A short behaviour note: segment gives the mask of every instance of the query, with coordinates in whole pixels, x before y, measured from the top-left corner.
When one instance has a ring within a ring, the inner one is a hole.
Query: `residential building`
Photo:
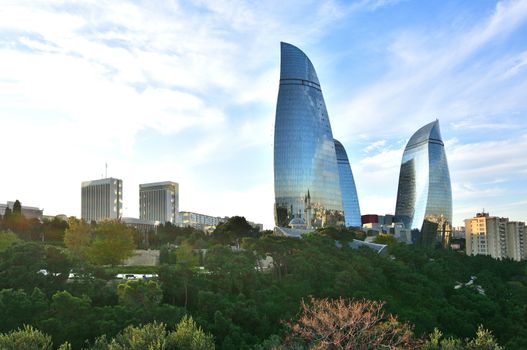
[[[475,217],[470,219],[465,219],[465,229],[466,253],[469,255],[489,255],[496,259],[500,259],[509,258],[518,261],[526,259],[525,234],[526,236],[525,226],[525,222],[508,221],[510,219],[491,216],[487,213],[477,213]]]
[[[313,65],[307,56],[299,49],[291,44],[281,43],[280,81],[277,101],[274,140],[274,174],[275,202],[274,213],[276,227],[287,227],[293,219],[301,219],[308,228],[342,225],[346,224],[344,205],[351,208],[348,218],[349,223],[355,223],[359,209],[353,179],[345,153],[340,152],[341,168],[337,160],[337,153],[329,119],[318,78]],[[341,185],[346,186],[344,199],[341,189]],[[344,174],[342,182],[338,173]]]
[[[192,212],[183,211],[179,212],[178,219],[178,225],[184,227],[191,227],[199,230],[208,231],[212,231],[218,224],[227,220],[227,218],[216,217]]]
[[[527,260],[527,256],[526,237],[527,233],[525,225],[525,222],[510,221],[507,224],[506,242],[507,246],[507,256],[512,259],[518,261],[523,260]]]
[[[421,127],[409,140],[404,151],[401,164],[395,215],[395,222],[403,222],[406,228],[418,232],[416,243],[427,246],[440,244],[446,248],[449,243],[452,221],[452,195],[450,178],[447,160],[441,135],[438,120]]]
[[[175,224],[177,220],[177,216],[179,211],[179,187],[178,183],[168,181],[164,182],[160,182],[143,184],[139,184],[139,201],[140,219],[144,220],[157,221],[163,223],[168,222]]]
[[[120,219],[122,216],[122,180],[114,178],[104,178],[104,179],[82,182],[81,189],[81,218],[88,222],[94,221],[97,222],[110,219]]]

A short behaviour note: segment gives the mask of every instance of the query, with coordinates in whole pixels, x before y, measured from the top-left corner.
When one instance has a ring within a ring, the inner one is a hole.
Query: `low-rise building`
[[[159,221],[151,220],[147,220],[130,217],[123,217],[122,219],[121,217],[121,222],[136,229],[140,232],[144,233],[149,232],[153,232],[157,233],[157,228],[160,224],[160,222]]]
[[[193,212],[181,211],[183,212],[179,212],[178,219],[178,225],[182,227],[191,227],[199,230],[208,231],[213,230],[220,223],[226,221],[226,218],[217,217]]]
[[[42,220],[43,218],[43,209],[41,209],[37,207],[30,206],[26,206],[22,205],[21,208],[21,212],[23,216],[27,219],[33,219]],[[0,215],[4,217],[6,209],[8,208],[12,211],[15,202],[12,201],[8,201],[7,204],[0,204]]]

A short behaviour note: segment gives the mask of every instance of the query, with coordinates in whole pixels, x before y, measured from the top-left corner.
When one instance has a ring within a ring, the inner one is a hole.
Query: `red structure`
[[[367,214],[361,216],[361,223],[364,224],[370,224],[377,223],[379,222],[379,218],[377,214]]]

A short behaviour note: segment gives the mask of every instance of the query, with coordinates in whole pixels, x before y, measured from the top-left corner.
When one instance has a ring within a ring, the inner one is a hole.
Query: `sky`
[[[527,0],[513,1],[385,0],[329,1],[311,0],[269,0],[75,1],[1,1],[0,6],[0,135],[1,151],[0,203],[18,199],[25,205],[42,207],[47,215],[63,214],[80,216],[80,183],[103,177],[108,163],[108,176],[123,179],[124,216],[138,217],[138,184],[173,180],[180,185],[180,210],[219,216],[239,215],[273,228],[273,130],[279,79],[280,41],[288,42],[302,49],[310,58],[319,76],[335,139],[339,139],[346,148],[356,183],[362,213],[394,213],[400,162],[406,142],[419,127],[439,118],[451,175],[455,226],[482,210],[514,220],[527,221]]]

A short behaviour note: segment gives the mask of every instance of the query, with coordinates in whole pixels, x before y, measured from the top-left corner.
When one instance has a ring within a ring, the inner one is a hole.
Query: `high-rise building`
[[[507,256],[512,259],[518,261],[523,260],[527,260],[527,248],[525,245],[527,244],[526,240],[527,230],[526,232],[525,222],[511,221],[507,223]]]
[[[169,222],[175,225],[179,209],[179,190],[178,183],[166,181],[167,182],[161,182],[142,184],[139,185],[140,219],[158,221],[162,223]]]
[[[274,144],[275,225],[285,227],[294,219],[303,220],[307,227],[322,227],[328,225],[344,225],[344,215],[336,153],[329,118],[316,72],[309,58],[298,47],[285,43],[281,43],[281,59],[280,80],[276,112]]]
[[[525,222],[508,221],[510,219],[491,216],[487,213],[479,213],[473,218],[465,220],[465,230],[466,252],[469,255],[489,255],[496,259],[500,259],[509,258],[518,261],[527,259],[525,241],[526,237]]]
[[[338,140],[334,140],[337,160],[338,165],[340,186],[342,197],[345,222],[345,226],[361,227],[361,217],[358,197],[352,171],[345,148]]]
[[[106,178],[104,179],[82,182],[81,189],[81,218],[88,222],[94,221],[98,222],[103,220],[112,219],[120,219],[122,216],[122,180],[114,178]]]
[[[441,135],[438,120],[421,127],[409,140],[404,151],[401,165],[395,214],[396,220],[404,222],[406,228],[420,231],[416,237],[416,242],[425,245],[433,245],[440,242],[444,247],[448,246],[452,222],[452,195],[450,178],[447,160]]]

